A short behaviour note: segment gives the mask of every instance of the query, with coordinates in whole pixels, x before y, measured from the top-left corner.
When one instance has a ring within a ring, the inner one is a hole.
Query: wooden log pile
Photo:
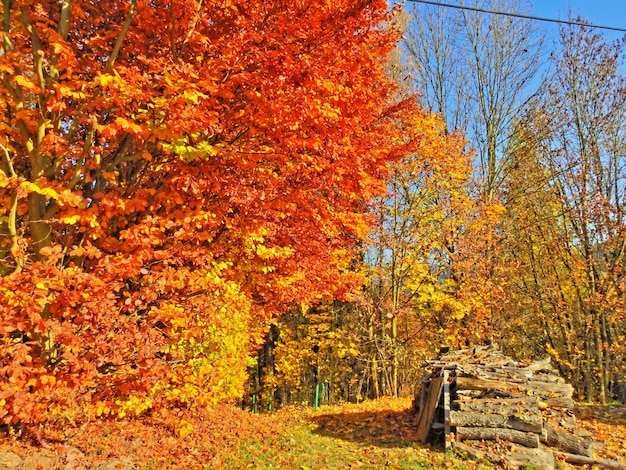
[[[573,406],[573,387],[557,374],[551,365],[550,358],[524,365],[504,356],[495,344],[463,351],[445,352],[436,360],[428,361],[414,403],[414,408],[417,414],[417,435],[422,442],[443,437],[446,448],[451,446],[478,459],[487,459],[505,464],[509,469],[529,466],[539,469],[555,469],[555,458],[576,465],[591,465],[610,470],[624,470],[624,466],[618,462],[593,458],[592,441],[576,429],[575,417],[571,410]],[[493,446],[481,446],[484,441],[492,442]]]

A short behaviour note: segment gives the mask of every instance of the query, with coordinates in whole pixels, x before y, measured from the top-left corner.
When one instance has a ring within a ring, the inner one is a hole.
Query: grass
[[[440,468],[466,470],[477,468],[490,468],[474,462],[463,460],[449,453],[417,444],[413,432],[415,425],[413,416],[408,412],[408,400],[386,399],[355,405],[323,407],[317,412],[302,408],[287,408],[276,413],[273,417],[285,426],[282,432],[269,442],[261,439],[248,439],[227,450],[220,462],[221,468],[236,469],[416,469]]]
[[[276,445],[270,446],[250,440],[235,448],[223,462],[223,468],[238,469],[347,469],[357,468],[364,469],[380,469],[384,468],[403,469],[449,468],[464,469],[470,468],[467,463],[456,459],[451,455],[430,451],[415,445],[405,445],[401,443],[396,447],[380,447],[374,444],[346,441],[340,438],[318,434],[305,423],[290,425],[287,434],[278,439]]]

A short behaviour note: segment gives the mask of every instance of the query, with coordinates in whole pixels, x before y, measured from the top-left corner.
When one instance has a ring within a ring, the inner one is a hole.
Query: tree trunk
[[[371,386],[369,393],[372,398],[378,398],[381,396],[380,391],[378,375],[378,367],[377,356],[378,352],[376,346],[376,336],[374,322],[375,315],[372,313],[369,320],[368,331],[368,339],[371,346],[370,359],[370,380]]]
[[[555,447],[566,452],[591,457],[590,441],[564,432],[554,428],[551,426],[546,426],[546,431],[547,431],[545,439],[546,444],[551,447]]]
[[[391,345],[392,351],[391,364],[392,370],[391,381],[392,395],[397,398],[398,394],[398,385],[399,363],[398,353],[397,332],[397,318],[395,314],[391,321]]]
[[[473,412],[450,411],[450,426],[463,427],[467,426],[474,427],[499,428],[513,429],[520,431],[538,433],[542,431],[543,427],[543,419],[541,415],[527,415],[518,413],[509,415],[501,414],[493,414]]]
[[[456,427],[456,436],[457,440],[505,440],[531,448],[539,448],[539,435],[532,433],[528,433],[520,431],[507,429],[482,427]]]

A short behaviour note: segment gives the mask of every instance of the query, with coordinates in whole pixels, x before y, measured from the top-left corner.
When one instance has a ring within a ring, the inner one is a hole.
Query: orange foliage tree
[[[387,193],[376,200],[371,210],[376,219],[368,244],[363,245],[359,266],[366,278],[365,287],[351,296],[348,302],[335,302],[309,309],[297,309],[280,318],[259,359],[251,389],[257,400],[260,392],[264,401],[269,396],[281,401],[313,401],[315,385],[325,384],[325,400],[359,400],[365,397],[410,393],[424,372],[420,365],[444,343],[457,348],[494,339],[492,305],[501,301],[502,292],[494,282],[496,266],[493,260],[497,242],[495,230],[502,216],[502,207],[494,201],[484,201],[473,182],[471,154],[461,133],[447,133],[441,116],[422,110],[416,110],[402,123],[415,142],[411,152],[390,164]]]
[[[383,73],[383,62],[397,35],[383,26],[391,17],[384,0],[295,1],[113,0],[105,3],[76,0],[17,0],[3,3],[2,52],[0,56],[0,200],[0,416],[5,423],[43,421],[70,402],[84,403],[91,415],[121,417],[169,406],[209,405],[242,394],[247,354],[259,339],[266,320],[293,305],[333,297],[340,298],[356,280],[346,266],[351,247],[366,234],[366,202],[383,190],[387,161],[407,152],[411,139],[400,126],[412,103],[391,105],[391,87]]]

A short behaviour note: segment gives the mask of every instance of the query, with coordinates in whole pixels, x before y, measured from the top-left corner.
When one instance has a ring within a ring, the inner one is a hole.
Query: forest
[[[413,395],[425,363],[443,347],[458,349],[496,343],[510,356],[523,361],[550,356],[559,374],[574,386],[576,401],[603,405],[626,403],[626,121],[625,38],[612,40],[581,18],[549,30],[532,19],[415,3],[391,6],[384,0],[302,1],[298,0],[3,0],[0,84],[0,430],[31,435],[41,445],[43,431],[90,423],[156,419],[181,439],[201,425],[188,417],[237,408],[257,412],[291,406],[323,406]],[[514,0],[492,0],[476,3],[498,10],[526,14],[533,6]]]

